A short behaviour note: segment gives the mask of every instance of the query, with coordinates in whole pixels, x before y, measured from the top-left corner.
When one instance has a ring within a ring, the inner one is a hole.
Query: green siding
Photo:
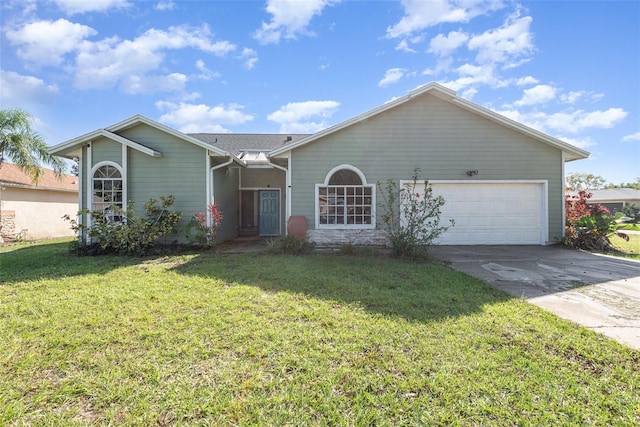
[[[116,163],[121,166],[122,164],[122,145],[118,143],[105,138],[102,138],[92,141],[91,146],[92,167],[103,161],[111,161]]]
[[[135,202],[135,208],[138,213],[143,213],[143,203],[151,198],[157,198],[163,195],[171,195],[175,196],[174,210],[182,213],[181,227],[186,225],[194,214],[206,211],[206,150],[166,133],[145,125],[140,125],[122,132],[121,135],[162,153],[162,157],[152,157],[128,147],[127,198]],[[182,239],[185,233],[181,232],[173,238]]]
[[[360,169],[366,176],[368,183],[382,182],[390,178],[396,180],[411,179],[415,167],[421,168],[423,179],[435,180],[549,180],[549,241],[553,242],[562,236],[562,217],[563,192],[562,179],[562,155],[561,151],[430,95],[426,94],[385,112],[294,150],[291,156],[292,180],[292,215],[305,215],[312,229],[314,222],[314,184],[324,182],[326,175],[332,168],[341,164],[350,164]],[[466,170],[478,170],[479,174],[471,179],[466,174]]]
[[[217,239],[219,242],[232,239],[237,237],[239,225],[239,194],[238,190],[239,182],[239,172],[238,168],[222,168],[214,171],[214,182],[215,202],[222,211],[223,217],[222,224],[217,235]]]

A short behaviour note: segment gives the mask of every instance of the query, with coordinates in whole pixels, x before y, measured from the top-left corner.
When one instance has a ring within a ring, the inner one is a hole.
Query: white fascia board
[[[481,116],[561,150],[565,155],[565,162],[588,158],[590,153],[577,147],[524,125],[497,113],[457,96],[456,92],[440,84],[433,82],[415,89],[404,96],[393,100],[362,114],[302,139],[271,151],[269,157],[277,157],[294,149],[359,122],[402,104],[417,96],[428,93],[448,102],[457,105]]]
[[[161,157],[162,153],[123,137],[103,129],[100,129],[81,136],[52,147],[48,150],[50,154],[54,155],[74,148],[77,146],[88,143],[97,138],[103,137],[127,146],[150,156],[155,157]]]

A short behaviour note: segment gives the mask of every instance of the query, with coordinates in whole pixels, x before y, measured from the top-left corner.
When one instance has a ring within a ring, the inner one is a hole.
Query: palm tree
[[[33,117],[26,111],[19,109],[1,109],[0,114],[0,168],[5,157],[9,159],[23,170],[31,175],[34,183],[37,183],[44,173],[42,164],[48,164],[58,176],[62,176],[66,168],[65,162],[60,158],[49,154],[47,145],[39,134],[32,129]]]

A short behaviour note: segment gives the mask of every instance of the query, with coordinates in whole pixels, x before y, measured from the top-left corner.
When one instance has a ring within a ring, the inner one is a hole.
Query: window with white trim
[[[94,171],[92,179],[92,186],[93,190],[92,197],[92,210],[103,212],[106,220],[115,221],[122,221],[121,215],[117,215],[115,211],[123,209],[123,183],[121,171],[115,164],[106,164],[99,167]]]
[[[367,185],[363,174],[357,169],[349,165],[343,165],[333,169],[328,175],[323,185],[316,185],[317,222],[318,228],[374,228],[374,210],[375,202],[374,185]]]

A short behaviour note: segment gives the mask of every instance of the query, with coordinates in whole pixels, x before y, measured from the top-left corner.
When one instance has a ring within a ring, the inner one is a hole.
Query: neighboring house
[[[588,191],[593,194],[589,200],[589,203],[596,203],[604,206],[608,208],[612,214],[620,211],[625,207],[634,205],[640,209],[640,190],[629,188],[612,188],[614,189],[592,190]]]
[[[138,210],[148,198],[170,193],[176,197],[174,209],[183,213],[183,224],[213,201],[223,210],[224,218],[219,234],[220,241],[243,235],[284,235],[289,219],[305,219],[308,239],[320,244],[380,244],[386,242],[384,235],[377,227],[378,201],[381,195],[376,183],[391,179],[400,184],[410,180],[416,167],[421,168],[421,177],[431,181],[435,193],[446,197],[441,220],[454,219],[456,225],[441,236],[440,244],[547,244],[559,241],[564,233],[564,163],[588,157],[588,152],[523,125],[457,96],[455,92],[434,82],[347,121],[310,135],[185,134],[141,116],[135,116],[107,128],[98,130],[52,147],[50,153],[80,160],[81,206],[92,208],[103,206],[91,202],[95,199],[125,207],[129,199],[135,201]]]
[[[70,223],[61,219],[65,214],[75,218],[78,211],[78,178],[70,175],[65,175],[59,180],[52,170],[45,169],[42,177],[35,185],[32,181],[32,177],[13,164],[3,162],[0,166],[0,222],[1,226],[0,235],[6,238],[46,239],[56,237],[73,236],[74,232],[70,229]]]

